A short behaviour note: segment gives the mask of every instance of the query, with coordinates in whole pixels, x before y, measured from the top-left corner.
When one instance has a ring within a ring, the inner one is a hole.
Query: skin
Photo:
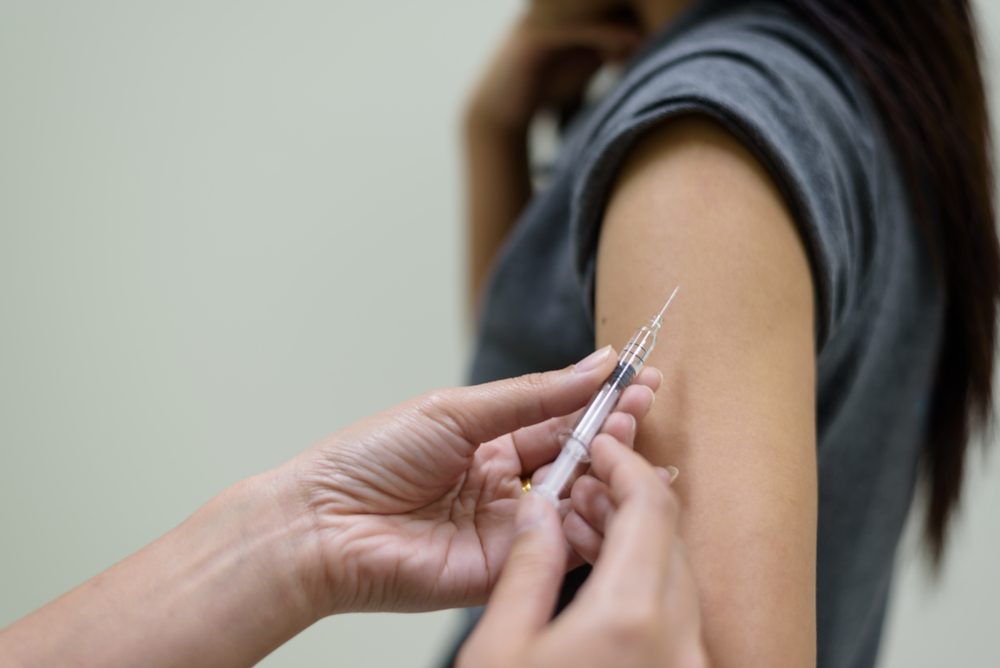
[[[594,439],[592,475],[580,478],[603,490],[595,496],[607,510],[599,518],[574,505],[607,539],[602,555],[578,596],[556,620],[551,623],[565,560],[559,544],[559,519],[553,507],[542,498],[525,498],[517,517],[518,535],[484,616],[459,655],[459,668],[582,666],[614,666],[621,668],[656,666],[699,668],[707,665],[700,634],[697,594],[676,530],[680,510],[676,496],[657,479],[656,473],[643,458],[606,434]]]
[[[736,139],[706,118],[673,119],[643,136],[627,159],[606,209],[598,251],[595,302],[597,344],[621,344],[658,309],[675,284],[683,285],[651,361],[670,372],[666,401],[657,402],[638,436],[636,449],[656,465],[675,464],[686,473],[675,488],[684,511],[680,525],[701,598],[703,632],[713,666],[799,666],[815,664],[815,548],[817,515],[814,318],[813,287],[807,258],[792,217],[767,173]],[[665,25],[687,3],[663,1],[535,0],[525,17],[548,28],[606,24],[614,10],[626,6],[637,18],[632,26],[642,38]],[[606,490],[592,481],[574,488],[574,503],[599,519],[606,510],[596,498]],[[484,153],[475,173],[498,175],[504,166]],[[543,70],[522,71],[516,76],[508,71],[505,81],[541,80]],[[589,544],[575,544],[580,555],[595,556],[599,539],[592,535]],[[481,83],[469,108],[473,117],[485,103],[479,96],[491,87]],[[516,69],[524,62],[508,57],[489,71]],[[568,528],[581,531],[587,512],[567,519]],[[513,198],[495,211],[519,211],[523,201]],[[547,107],[522,108],[517,118],[532,117]],[[473,229],[483,219],[471,217]]]
[[[533,117],[539,109],[565,106],[578,98],[587,82],[604,62],[619,60],[628,56],[641,41],[641,33],[634,27],[592,20],[568,23],[554,21],[552,16],[542,11],[531,10],[518,20],[490,63],[468,102],[463,125],[465,145],[469,257],[470,299],[474,305],[480,295],[493,258],[516,219],[533,194],[527,147],[527,134]]]
[[[556,456],[560,448],[558,432],[568,427],[590,394],[575,394],[556,403],[525,400],[520,407],[497,389],[503,384],[487,384],[470,395],[469,390],[440,392],[368,419],[331,437],[299,462],[297,477],[309,492],[306,503],[321,535],[319,561],[327,565],[325,576],[337,598],[317,603],[322,611],[386,610],[378,592],[387,588],[393,592],[391,610],[419,611],[484,603],[509,551],[516,500],[522,494],[521,479]],[[658,371],[645,375],[608,429],[624,441],[632,442],[635,419],[645,416],[653,402],[653,390],[660,385]],[[599,376],[609,374],[615,358],[609,346],[594,353],[589,371]],[[539,393],[531,377],[520,380],[525,398]],[[508,404],[505,414],[494,406]]]
[[[557,590],[565,568],[573,563],[554,507],[546,508],[544,537],[536,527],[526,545],[524,532],[516,542],[515,523],[521,479],[558,454],[558,433],[596,391],[615,363],[609,347],[568,369],[468,388],[435,391],[370,418],[335,434],[282,467],[240,483],[220,494],[173,531],[81,586],[0,632],[0,664],[7,666],[240,666],[253,664],[300,631],[325,615],[364,610],[422,610],[483,602],[497,579],[513,543],[517,542],[517,558],[506,569],[508,586],[517,573],[532,573],[547,591]],[[611,485],[611,499],[637,521],[658,523],[650,514],[670,504],[671,496],[654,470],[629,452],[638,419],[648,413],[662,375],[649,368],[626,393],[602,434],[610,449],[597,470]],[[667,608],[686,618],[698,618],[685,564],[678,554],[677,571],[662,592]],[[649,644],[641,660],[672,666],[674,657],[698,656],[697,633],[671,645]],[[657,548],[672,555],[679,547],[673,522],[654,531]],[[607,593],[578,608],[580,618],[599,620],[609,606]],[[490,606],[500,618],[520,615],[513,600]],[[623,539],[618,558],[646,546]],[[566,499],[559,510],[568,516],[575,512]],[[558,651],[558,643],[547,643],[546,652]],[[537,506],[521,519],[538,515]]]
[[[646,38],[668,22],[688,3],[682,0],[634,0],[630,2],[602,0],[534,0],[508,33],[471,94],[463,116],[463,134],[465,150],[468,232],[469,296],[475,311],[493,260],[505,237],[532,196],[527,137],[531,121],[539,111],[563,108],[578,102],[591,78],[605,64],[625,61]],[[622,10],[627,10],[631,19],[621,20]]]
[[[669,399],[658,403],[643,426],[636,448],[654,463],[670,461],[686,472],[677,490],[685,510],[681,526],[703,602],[703,628],[713,665],[801,666],[815,664],[815,584],[817,504],[815,421],[815,369],[812,287],[807,259],[789,212],[764,170],[735,139],[709,120],[693,118],[673,122],[646,138],[627,163],[608,207],[598,253],[596,303],[598,341],[623,339],[675,283],[684,285],[672,308],[664,345],[658,346],[649,360],[670,370]]]

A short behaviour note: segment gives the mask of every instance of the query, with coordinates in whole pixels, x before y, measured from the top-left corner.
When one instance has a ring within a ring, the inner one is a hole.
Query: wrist
[[[271,610],[269,616],[284,619],[295,634],[328,614],[328,588],[320,562],[318,536],[313,519],[301,499],[300,490],[293,472],[287,465],[242,481],[224,491],[191,519],[203,522],[205,529],[217,531],[227,536],[234,557],[244,564],[247,571],[254,571],[258,580],[258,588],[269,600],[257,602]]]

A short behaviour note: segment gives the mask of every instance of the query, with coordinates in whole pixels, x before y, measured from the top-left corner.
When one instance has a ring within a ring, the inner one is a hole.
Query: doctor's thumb
[[[520,498],[516,521],[516,535],[507,559],[476,632],[490,634],[492,629],[503,629],[503,633],[531,634],[540,629],[552,618],[566,567],[566,549],[558,513],[551,503],[533,492]]]

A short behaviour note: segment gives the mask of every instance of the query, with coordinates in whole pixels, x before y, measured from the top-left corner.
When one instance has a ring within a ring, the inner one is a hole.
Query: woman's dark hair
[[[925,534],[933,563],[941,562],[951,518],[959,505],[968,444],[975,434],[985,432],[992,415],[992,376],[1000,295],[1000,252],[994,218],[992,155],[986,93],[982,76],[974,16],[968,0],[784,0],[787,5],[844,54],[879,107],[906,174],[915,209],[945,287],[946,317],[943,347],[938,367],[928,435],[922,451],[921,478],[927,498]]]

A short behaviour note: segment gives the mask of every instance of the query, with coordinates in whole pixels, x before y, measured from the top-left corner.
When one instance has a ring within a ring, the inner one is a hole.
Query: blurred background
[[[0,0],[0,628],[89,577],[171,528],[223,487],[287,459],[330,431],[425,389],[461,383],[470,345],[464,303],[463,240],[457,118],[464,94],[521,4],[518,0],[401,2],[237,1]],[[1000,595],[1000,462],[975,455],[969,491],[945,572],[933,587],[918,557],[915,531],[906,538],[883,655],[885,667],[997,666]],[[459,621],[456,611],[422,615],[357,615],[324,620],[267,659],[265,666],[431,666]],[[979,1],[993,91],[1000,90],[1000,2]]]

